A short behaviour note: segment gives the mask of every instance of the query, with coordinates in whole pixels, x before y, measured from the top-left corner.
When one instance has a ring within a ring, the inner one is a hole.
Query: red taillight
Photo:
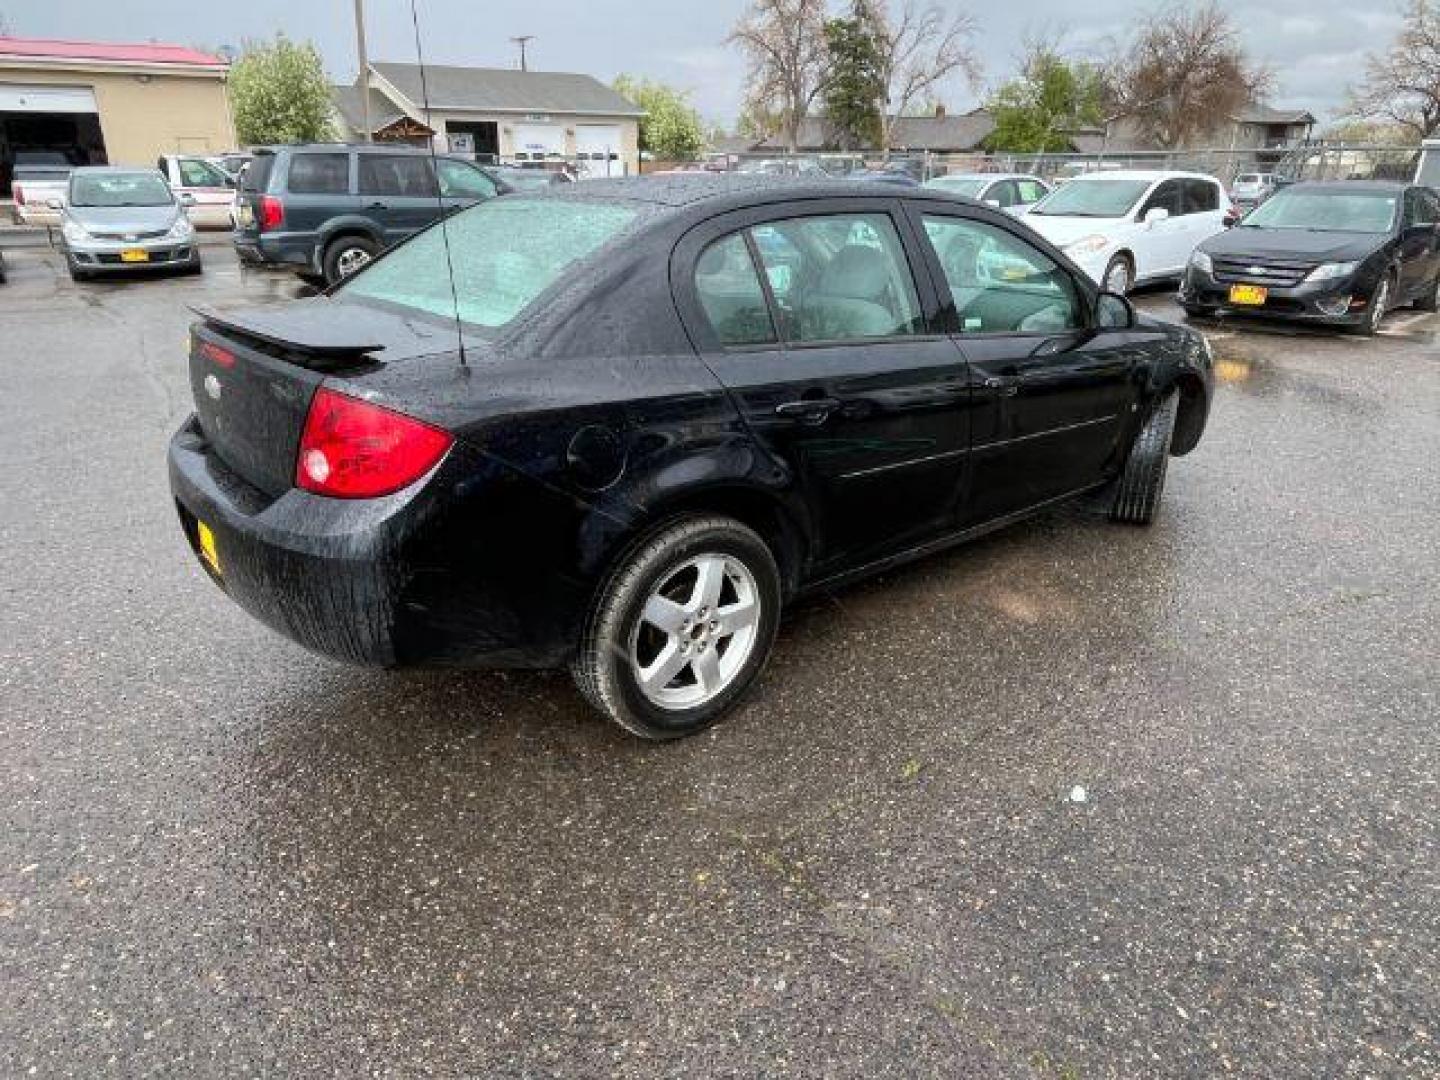
[[[211,342],[200,342],[199,349],[201,354],[223,368],[230,369],[236,364],[236,357],[234,353]]]
[[[261,198],[258,222],[260,231],[266,231],[280,228],[284,222],[284,214],[283,205],[278,197],[266,195]]]
[[[18,184],[12,184],[12,197],[16,206],[20,206],[26,204],[22,187]]]
[[[295,483],[298,488],[335,498],[372,498],[390,494],[414,482],[435,466],[453,444],[453,438],[446,432],[402,414],[321,387],[312,399],[299,447]]]

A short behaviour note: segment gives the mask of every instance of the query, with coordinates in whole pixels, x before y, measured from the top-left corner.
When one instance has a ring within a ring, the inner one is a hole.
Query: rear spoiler
[[[238,333],[289,353],[299,353],[330,361],[353,360],[359,355],[378,351],[384,348],[384,335],[367,331],[364,309],[348,310],[344,318],[338,318],[322,298],[308,303],[287,304],[271,308],[248,308],[233,312],[222,312],[210,307],[190,306],[190,310],[210,326]]]

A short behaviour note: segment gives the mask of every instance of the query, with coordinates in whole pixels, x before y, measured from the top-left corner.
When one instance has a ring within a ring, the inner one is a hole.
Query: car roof
[[[1033,174],[1013,172],[961,172],[959,173],[948,173],[938,177],[932,177],[931,180],[958,179],[992,181],[1010,179],[1041,179]]]
[[[1088,172],[1074,178],[1071,183],[1089,179],[1132,180],[1151,182],[1166,179],[1200,179],[1219,183],[1216,177],[1203,173],[1187,171],[1157,170],[1099,170]]]
[[[1396,193],[1401,192],[1414,185],[1399,181],[1369,180],[1330,180],[1326,181],[1301,181],[1287,186],[1285,190],[1291,192],[1298,190],[1322,192],[1371,191],[1371,192]]]
[[[86,166],[76,167],[71,171],[72,176],[96,174],[151,174],[164,177],[155,167],[136,166],[105,165],[103,166]]]

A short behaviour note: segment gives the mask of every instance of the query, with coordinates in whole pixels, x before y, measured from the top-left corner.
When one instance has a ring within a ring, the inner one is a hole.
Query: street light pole
[[[354,6],[355,11],[357,58],[359,69],[359,88],[361,100],[361,113],[363,120],[362,142],[368,143],[372,141],[372,130],[370,109],[368,60],[365,33],[364,0],[355,0]]]

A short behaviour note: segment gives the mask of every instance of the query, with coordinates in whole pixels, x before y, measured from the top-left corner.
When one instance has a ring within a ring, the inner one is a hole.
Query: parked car
[[[971,198],[998,207],[1018,216],[1025,213],[1052,189],[1038,177],[1022,174],[1000,174],[949,174],[926,181],[924,186],[953,195]]]
[[[1191,253],[1198,243],[1224,230],[1230,204],[1218,180],[1211,176],[1183,172],[1115,170],[1077,176],[1032,207],[1025,223],[1058,246],[1107,290],[1124,295],[1136,284],[1176,278],[1183,274]]]
[[[815,178],[823,178],[826,174],[818,162],[810,158],[788,157],[787,158],[751,159],[743,161],[737,168],[738,173],[747,175],[792,176]]]
[[[480,169],[495,182],[499,193],[543,190],[553,186],[573,183],[573,179],[568,173],[558,170],[525,168],[510,166],[481,165]]]
[[[179,197],[190,196],[186,203],[191,221],[197,228],[223,229],[231,227],[231,207],[236,189],[235,179],[219,166],[200,156],[180,155],[162,155],[155,165]]]
[[[863,180],[902,187],[917,187],[921,184],[911,173],[905,170],[887,168],[858,171],[848,174],[848,178],[852,179]]]
[[[1387,182],[1304,182],[1284,187],[1245,217],[1238,228],[1202,243],[1192,254],[1179,298],[1189,315],[1207,315],[1221,309],[1352,327],[1371,335],[1379,328],[1387,310],[1410,302],[1424,311],[1440,310],[1440,196],[1431,188]]]
[[[111,166],[81,167],[72,171],[63,208],[59,248],[73,280],[159,267],[197,273],[202,269],[201,256],[184,206],[158,171]]]
[[[189,361],[196,410],[172,439],[168,469],[182,529],[198,560],[230,598],[274,629],[321,653],[362,664],[570,666],[587,699],[638,735],[664,739],[698,731],[734,704],[766,662],[784,601],[930,553],[1085,492],[1106,489],[1115,520],[1147,523],[1157,509],[1168,457],[1191,452],[1204,432],[1212,387],[1211,358],[1202,334],[1137,314],[1125,298],[1103,293],[1059,251],[1003,212],[916,189],[890,191],[831,180],[781,185],[733,176],[595,181],[569,190],[486,201],[414,239],[319,298],[204,315],[193,328]]]
[[[1271,173],[1244,173],[1237,176],[1231,187],[1230,194],[1237,206],[1243,210],[1254,207],[1270,196],[1276,189],[1275,175]]]
[[[392,145],[309,144],[258,148],[243,173],[235,203],[236,227],[232,237],[235,250],[246,264],[285,267],[334,283],[360,269],[383,250],[416,233],[442,216],[498,194],[497,183],[479,167],[464,158],[448,155],[433,158],[428,151]]]
[[[19,152],[16,157],[11,176],[12,216],[16,224],[31,225],[54,225],[59,223],[61,215],[59,210],[51,205],[53,200],[63,200],[72,166],[63,155],[55,152]]]
[[[235,151],[223,154],[207,156],[206,160],[218,166],[234,179],[238,180],[241,170],[254,157],[249,151]]]

